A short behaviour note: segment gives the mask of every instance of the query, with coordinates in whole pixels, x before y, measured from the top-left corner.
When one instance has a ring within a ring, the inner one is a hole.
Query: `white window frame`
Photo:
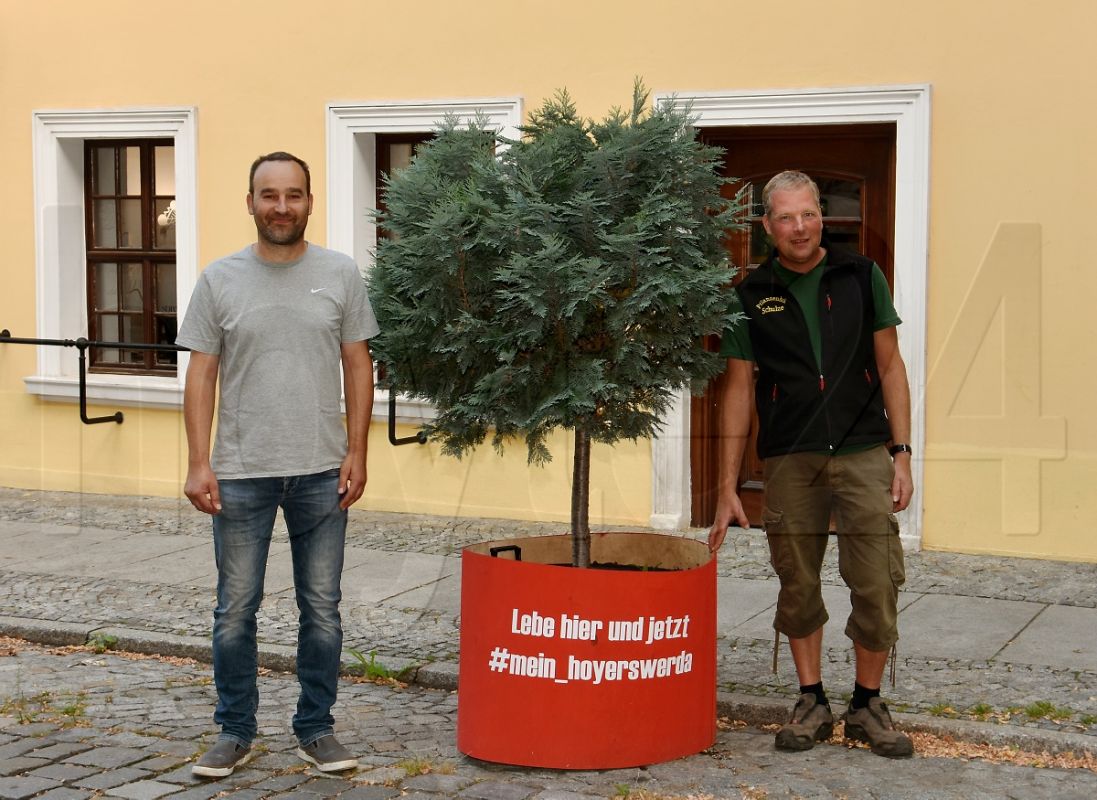
[[[904,324],[899,327],[900,348],[907,366],[912,398],[912,443],[916,454],[912,464],[916,490],[915,501],[903,515],[903,539],[912,546],[920,545],[923,514],[918,492],[924,484],[925,408],[930,162],[930,86],[926,84],[798,90],[657,93],[655,101],[690,108],[698,127],[765,126],[804,124],[840,124],[890,122],[896,123],[895,226],[895,307]],[[689,526],[691,502],[690,477],[690,405],[688,392],[682,392],[665,420],[661,433],[653,440],[652,527],[678,529]]]
[[[178,320],[182,320],[197,277],[197,110],[192,107],[156,108],[69,110],[39,110],[33,112],[33,159],[36,244],[37,338],[74,339],[87,336],[86,259],[84,200],[84,141],[100,139],[164,138],[174,141],[176,193],[176,287]],[[87,374],[87,399],[124,405],[181,407],[187,354],[180,352],[175,376]],[[37,374],[24,378],[27,392],[50,400],[78,401],[78,361],[75,349],[41,345],[38,349]]]
[[[465,123],[480,117],[506,137],[517,139],[522,118],[522,99],[518,97],[497,98],[377,101],[328,103],[327,108],[327,241],[329,248],[343,252],[353,257],[367,280],[374,261],[377,242],[376,226],[371,215],[377,204],[376,165],[376,134],[432,132],[450,115]],[[433,417],[433,409],[423,401],[400,399],[397,404],[396,419],[401,422],[418,423]],[[388,419],[389,392],[378,389],[375,394],[374,419]]]

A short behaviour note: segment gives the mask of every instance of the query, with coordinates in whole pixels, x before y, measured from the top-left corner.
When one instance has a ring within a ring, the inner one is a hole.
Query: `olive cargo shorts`
[[[897,592],[905,580],[903,556],[890,490],[895,468],[884,445],[860,452],[832,457],[816,453],[799,453],[768,458],[765,463],[765,507],[762,513],[773,565],[781,584],[773,628],[792,638],[804,638],[819,629],[829,618],[822,599],[820,578],[832,510],[837,524],[840,574],[850,590],[852,609],[844,632],[852,641],[873,652],[887,651],[897,640]]]

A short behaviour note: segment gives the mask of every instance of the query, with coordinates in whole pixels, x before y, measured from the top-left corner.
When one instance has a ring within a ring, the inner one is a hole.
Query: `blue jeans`
[[[338,469],[310,475],[219,481],[222,511],[212,517],[218,578],[217,605],[214,614],[212,649],[218,701],[214,719],[222,728],[221,736],[248,747],[257,733],[256,712],[258,708],[256,614],[263,598],[265,570],[277,508],[281,505],[289,532],[296,599],[299,610],[297,669],[301,692],[292,728],[303,746],[333,732],[331,709],[335,701],[342,644],[342,631],[339,610],[347,512],[339,508]]]

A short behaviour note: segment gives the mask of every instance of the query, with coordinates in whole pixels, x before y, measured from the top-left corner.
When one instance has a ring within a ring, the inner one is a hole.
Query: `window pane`
[[[101,311],[118,310],[117,264],[111,263],[94,264],[95,276],[95,309]]]
[[[403,169],[410,165],[414,151],[414,145],[411,143],[395,143],[389,145],[389,165],[390,175],[395,175],[398,171]]]
[[[772,245],[772,241],[766,232],[763,225],[760,221],[751,222],[749,264],[759,264],[764,261],[768,257]]]
[[[119,200],[121,207],[121,221],[122,227],[120,232],[119,243],[120,248],[138,248],[143,247],[141,219],[141,199],[136,199]]]
[[[124,314],[117,318],[121,320],[122,328],[119,332],[122,338],[117,341],[140,341],[140,331],[142,331],[142,319],[139,314]]]
[[[114,147],[99,147],[94,149],[93,153],[95,169],[94,173],[93,194],[115,195]]]
[[[119,333],[118,316],[105,314],[100,316],[100,328],[99,335],[101,341],[118,341]]]
[[[126,315],[121,317],[121,341],[128,342],[142,342],[143,330],[143,315]],[[145,359],[144,350],[121,350],[123,362],[131,364],[143,364]]]
[[[159,264],[155,266],[156,272],[156,312],[176,313],[176,264]]]
[[[861,182],[838,179],[820,179],[818,183],[820,191],[820,202],[824,217],[844,217],[861,218]]]
[[[760,217],[764,215],[765,211],[763,203],[762,194],[763,186],[751,184],[749,197],[750,205],[750,216],[755,217]]]
[[[143,285],[142,264],[122,264],[122,309],[130,311],[140,311],[144,310],[143,293]]]
[[[123,189],[122,194],[137,196],[141,196],[141,170],[140,147],[124,147],[122,151],[122,157],[120,161],[120,181]]]
[[[169,250],[174,249],[176,240],[175,235],[176,228],[175,215],[175,200],[168,198],[160,198],[155,200],[154,209],[156,216],[156,225],[154,229],[154,249]]]
[[[173,316],[156,316],[155,321],[156,334],[155,341],[159,344],[174,344],[177,332],[177,318]],[[155,356],[155,362],[159,365],[177,365],[177,353],[170,351],[156,351]]]
[[[174,149],[173,145],[155,146],[154,151],[154,194],[175,196],[176,192],[175,185],[175,172]]]
[[[102,248],[114,248],[118,246],[116,211],[116,200],[93,200],[93,218],[94,236],[93,247]]]
[[[99,317],[99,330],[98,337],[100,341],[119,341],[119,336],[118,317],[113,315],[103,315]],[[98,349],[96,361],[102,363],[118,363],[120,351],[116,349]]]
[[[861,225],[840,225],[828,224],[826,227],[828,238],[832,244],[843,250],[858,252],[862,252],[861,235]]]

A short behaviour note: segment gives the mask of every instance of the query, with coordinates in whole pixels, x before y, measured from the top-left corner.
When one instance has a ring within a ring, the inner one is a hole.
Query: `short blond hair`
[[[793,170],[787,170],[779,173],[771,178],[766,184],[762,192],[762,199],[765,216],[769,215],[771,211],[771,196],[775,191],[800,189],[806,187],[810,188],[814,197],[817,206],[821,206],[819,189],[816,183],[805,173]]]

